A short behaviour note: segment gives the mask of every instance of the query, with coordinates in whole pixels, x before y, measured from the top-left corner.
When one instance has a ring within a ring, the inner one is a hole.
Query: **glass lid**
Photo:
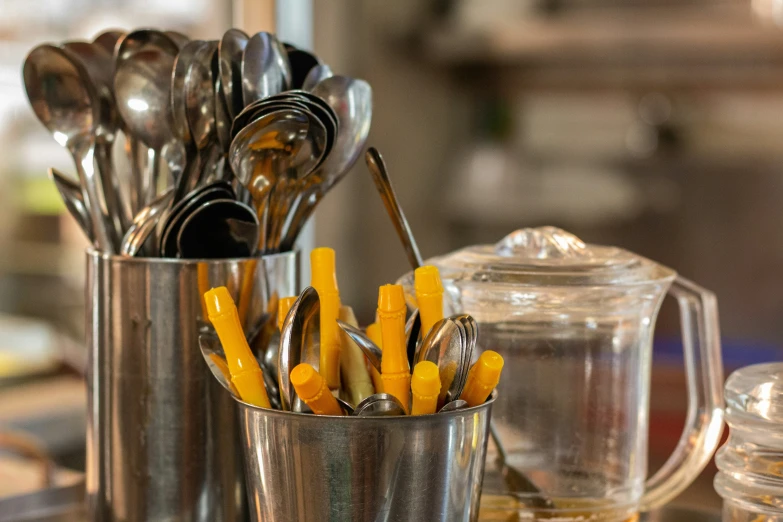
[[[426,262],[438,267],[444,280],[531,285],[624,285],[645,284],[674,277],[675,271],[621,248],[587,244],[574,235],[556,227],[523,228],[510,234],[494,245],[479,245],[467,247],[441,257],[431,259]]]

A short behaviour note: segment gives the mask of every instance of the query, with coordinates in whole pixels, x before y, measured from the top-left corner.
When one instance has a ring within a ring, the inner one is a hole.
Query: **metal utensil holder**
[[[247,486],[251,517],[254,522],[323,522],[327,521],[352,522],[467,522],[478,520],[479,496],[483,472],[493,397],[481,406],[425,416],[381,417],[329,417],[262,409],[238,401]]]
[[[215,286],[227,286],[237,303],[246,331],[252,331],[269,318],[276,297],[298,295],[299,257],[296,252],[247,259],[207,260],[146,259],[111,256],[90,250],[87,255],[87,342],[88,346],[87,509],[92,522],[191,522],[217,522],[246,520],[237,409],[233,401],[210,374],[199,350],[198,335],[210,327],[203,305],[203,292]]]

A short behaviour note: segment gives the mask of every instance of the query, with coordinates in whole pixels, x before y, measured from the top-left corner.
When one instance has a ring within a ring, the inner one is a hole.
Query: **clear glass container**
[[[725,385],[726,417],[730,430],[728,441],[718,452],[716,462],[719,470],[714,483],[716,491],[723,499],[723,522],[783,522],[783,363],[769,363],[750,366],[736,371],[730,376]]]
[[[426,262],[438,266],[447,293],[445,306],[455,313],[470,313],[479,323],[479,347],[501,352],[506,363],[492,415],[512,465],[531,479],[541,493],[510,493],[499,473],[486,472],[483,487],[482,520],[533,520],[540,519],[610,521],[633,520],[638,512],[662,505],[690,484],[711,458],[722,430],[722,373],[716,299],[713,294],[677,276],[673,270],[619,248],[589,245],[561,229],[547,227],[515,231],[495,245],[472,246]],[[647,480],[647,449],[651,353],[654,325],[659,308],[667,291],[680,302],[688,388],[689,419],[675,453],[656,475]],[[411,273],[401,278],[411,305],[416,305]],[[544,498],[552,503],[542,508]]]

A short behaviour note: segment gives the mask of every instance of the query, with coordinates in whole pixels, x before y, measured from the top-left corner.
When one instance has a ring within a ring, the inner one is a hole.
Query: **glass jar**
[[[573,235],[553,227],[518,230],[495,245],[476,245],[426,262],[439,268],[447,296],[445,305],[452,313],[469,313],[479,322],[479,348],[498,351],[506,362],[492,415],[510,463],[533,483],[538,491],[511,492],[500,473],[486,473],[482,493],[482,520],[527,520],[546,519],[612,522],[634,520],[637,512],[660,506],[688,486],[707,464],[716,448],[723,425],[722,372],[716,298],[713,294],[676,275],[673,270],[623,249],[586,244]],[[647,448],[652,341],[657,312],[666,293],[673,295],[681,307],[690,416],[678,447],[659,473],[647,480]],[[416,303],[411,273],[400,279],[412,306]]]
[[[783,363],[766,363],[747,367],[737,370],[730,376],[725,385],[726,417],[730,430],[728,441],[717,453],[716,462],[719,470],[714,483],[716,491],[723,499],[723,522],[783,522]]]

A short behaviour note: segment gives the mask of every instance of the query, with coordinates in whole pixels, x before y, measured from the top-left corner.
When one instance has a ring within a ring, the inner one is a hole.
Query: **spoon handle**
[[[365,158],[366,162],[385,207],[391,217],[396,230],[405,250],[412,268],[416,269],[423,264],[422,258],[404,214],[399,204],[394,190],[391,184],[385,164],[379,152],[373,146],[366,151]]]
[[[76,147],[71,151],[82,188],[85,205],[89,211],[92,222],[94,234],[98,248],[103,252],[112,254],[116,253],[110,232],[108,217],[105,208],[105,202],[102,202],[98,188],[98,181],[96,177],[94,161],[94,144],[87,147]]]

